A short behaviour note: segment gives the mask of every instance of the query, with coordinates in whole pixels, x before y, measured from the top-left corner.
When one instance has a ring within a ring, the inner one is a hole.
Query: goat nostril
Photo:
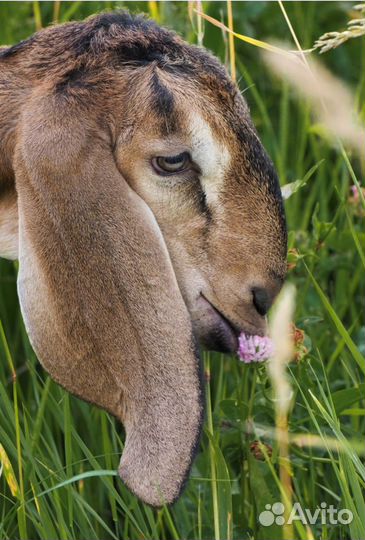
[[[271,300],[270,296],[266,290],[260,287],[252,287],[253,299],[253,303],[258,313],[262,316],[266,315],[271,305]]]

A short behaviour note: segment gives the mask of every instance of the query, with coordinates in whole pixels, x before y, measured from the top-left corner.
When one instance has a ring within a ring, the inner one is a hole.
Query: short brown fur
[[[192,462],[201,427],[203,408],[197,340],[206,348],[235,351],[237,332],[265,333],[266,322],[253,303],[255,287],[265,291],[268,306],[277,294],[285,274],[286,237],[285,220],[277,177],[252,125],[246,103],[220,63],[206,51],[186,44],[175,34],[144,19],[123,12],[99,15],[85,21],[51,27],[14,46],[0,50],[1,78],[0,89],[0,254],[20,260],[18,291],[27,331],[40,361],[55,380],[77,396],[106,409],[124,423],[127,435],[119,472],[123,480],[143,501],[156,506],[176,500]],[[195,166],[172,178],[159,177],[150,165],[154,155],[176,155],[183,149],[198,157]]]

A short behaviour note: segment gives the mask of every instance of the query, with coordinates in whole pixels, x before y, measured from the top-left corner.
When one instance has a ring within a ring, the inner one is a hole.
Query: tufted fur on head
[[[0,255],[19,259],[18,293],[26,328],[39,360],[54,379],[72,393],[113,413],[126,427],[126,441],[119,472],[128,487],[145,502],[156,506],[176,500],[189,471],[200,432],[203,412],[198,343],[212,350],[236,351],[238,332],[265,333],[265,315],[285,276],[286,235],[285,220],[277,176],[251,122],[246,103],[220,63],[205,50],[185,43],[179,36],[142,17],[134,17],[124,12],[111,12],[80,21],[46,28],[16,46],[0,49]]]

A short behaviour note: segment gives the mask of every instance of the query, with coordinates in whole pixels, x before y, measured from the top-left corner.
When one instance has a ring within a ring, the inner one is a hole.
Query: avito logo
[[[260,513],[259,518],[260,524],[264,526],[270,526],[275,523],[280,526],[284,525],[286,523],[291,524],[295,521],[300,521],[305,525],[313,525],[317,523],[335,525],[339,524],[343,525],[347,525],[353,521],[353,513],[348,509],[337,509],[332,504],[328,506],[326,502],[321,502],[319,507],[312,511],[307,508],[303,509],[299,502],[295,502],[293,506],[286,522],[285,520],[284,513],[285,508],[282,502],[276,502],[273,504],[265,504],[265,510]]]

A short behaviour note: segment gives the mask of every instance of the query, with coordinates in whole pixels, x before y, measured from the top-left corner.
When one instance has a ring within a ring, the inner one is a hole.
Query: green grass
[[[279,455],[280,446],[275,432],[275,403],[266,367],[244,366],[232,357],[205,354],[206,392],[206,420],[201,443],[186,490],[175,506],[157,511],[141,504],[123,485],[115,473],[123,447],[123,429],[109,415],[73,397],[49,379],[37,361],[24,330],[16,294],[16,264],[0,260],[0,438],[3,466],[0,482],[0,538],[7,539],[165,539],[249,539],[274,540],[287,534],[287,529],[277,526],[259,527],[258,516],[265,506],[285,496],[279,473],[284,464]],[[237,76],[262,139],[279,172],[282,184],[301,179],[318,163],[306,183],[286,203],[290,247],[298,251],[289,260],[296,262],[288,277],[297,288],[296,325],[304,330],[309,351],[299,362],[290,364],[288,373],[294,396],[288,419],[290,468],[292,472],[293,500],[314,511],[322,502],[353,511],[354,519],[350,525],[318,524],[307,526],[294,522],[294,539],[365,540],[364,467],[364,374],[365,330],[363,313],[365,233],[361,226],[365,211],[349,199],[354,177],[364,186],[365,160],[343,151],[312,118],[309,105],[297,99],[288,85],[270,76],[257,48],[235,40]],[[188,41],[197,42],[186,2],[147,3],[143,2],[66,2],[55,5],[51,2],[0,2],[0,43],[11,44],[30,35],[37,26],[49,24],[56,13],[60,20],[79,19],[101,10],[127,6],[133,11],[151,12],[161,23],[178,30]],[[284,5],[302,48],[309,48],[317,37],[329,30],[345,28],[351,3],[292,2]],[[277,2],[234,2],[233,21],[235,31],[264,41],[270,38],[284,39],[294,48],[289,29]],[[349,84],[355,96],[357,115],[365,120],[365,40],[357,39],[320,58],[327,66]],[[219,29],[205,22],[204,44],[225,60],[228,44]],[[203,2],[204,12],[227,23],[226,2]],[[254,440],[264,441],[263,460],[257,460],[250,447]]]

